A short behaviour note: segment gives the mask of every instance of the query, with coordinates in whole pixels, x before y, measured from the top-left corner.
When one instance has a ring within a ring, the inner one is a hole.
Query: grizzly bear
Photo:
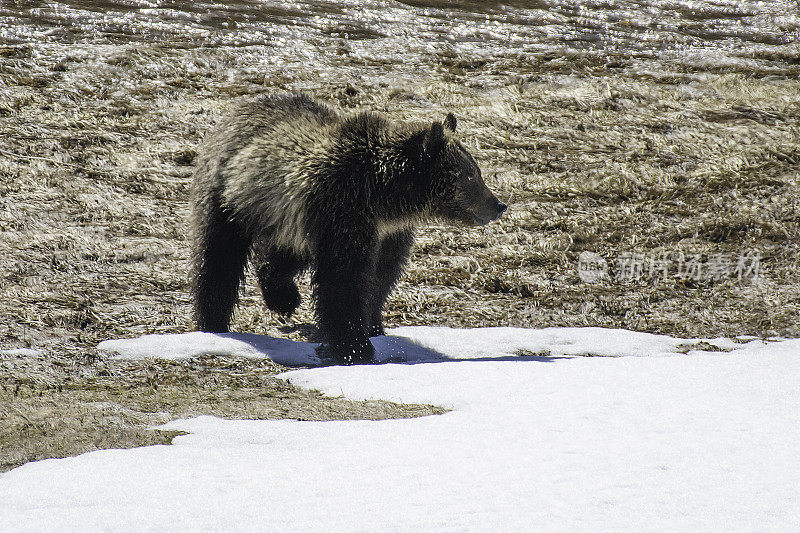
[[[301,302],[294,277],[310,267],[319,328],[325,341],[319,352],[337,364],[371,363],[375,353],[369,337],[383,334],[381,313],[386,299],[402,273],[414,240],[413,227],[426,220],[439,219],[480,226],[500,217],[506,208],[488,189],[473,158],[455,138],[456,120],[452,114],[432,124],[398,124],[369,111],[348,116],[304,95],[265,96],[240,106],[207,137],[198,155],[191,196],[193,241],[191,285],[194,297],[194,314],[198,329],[211,332],[227,332],[248,258],[254,267],[267,309],[289,316]]]

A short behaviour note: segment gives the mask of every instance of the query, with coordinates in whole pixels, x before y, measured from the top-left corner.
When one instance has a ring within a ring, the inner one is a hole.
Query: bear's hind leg
[[[194,298],[194,315],[198,330],[210,332],[228,332],[232,314],[238,299],[239,287],[243,277],[248,254],[249,242],[235,226],[224,218],[222,214],[211,213],[196,230],[191,281]]]
[[[369,324],[367,330],[368,337],[385,335],[382,322],[382,312],[386,300],[402,274],[409,257],[414,240],[414,231],[409,229],[389,235],[381,242],[376,262],[375,283],[375,289],[369,310]]]
[[[264,250],[260,250],[254,258],[257,277],[264,301],[268,309],[285,316],[291,316],[301,302],[300,292],[294,279],[297,273],[306,267],[306,263],[304,259],[293,252],[284,248],[268,247]]]

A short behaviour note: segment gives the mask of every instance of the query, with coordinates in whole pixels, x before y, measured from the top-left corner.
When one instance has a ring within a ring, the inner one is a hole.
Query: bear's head
[[[460,142],[454,138],[457,118],[450,112],[443,122],[434,122],[431,126],[420,133],[420,158],[422,179],[426,180],[432,197],[432,216],[469,225],[484,225],[499,218],[508,207],[496,198],[483,181],[480,169],[473,158]]]

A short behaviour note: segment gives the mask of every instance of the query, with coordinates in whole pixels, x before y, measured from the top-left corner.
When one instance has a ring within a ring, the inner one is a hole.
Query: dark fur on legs
[[[225,219],[224,215],[218,210],[214,210],[198,228],[194,250],[191,281],[194,298],[194,317],[199,330],[210,332],[227,332],[232,314],[238,299],[239,287],[243,277],[248,254],[249,242],[233,224]]]
[[[406,230],[389,235],[380,243],[375,266],[375,290],[369,312],[369,322],[366,334],[370,337],[385,335],[382,322],[382,314],[386,299],[393,289],[402,274],[410,256],[410,252],[414,242],[414,234],[412,230]]]
[[[301,296],[297,285],[294,279],[297,273],[307,267],[305,259],[285,248],[269,247],[265,250],[259,251],[253,260],[259,284],[264,301],[268,309],[285,316],[292,315],[301,302]]]
[[[340,363],[355,364],[372,362],[374,358],[374,348],[367,334],[367,303],[371,301],[374,290],[372,266],[376,245],[369,241],[368,234],[351,235],[346,238],[327,232],[320,231],[320,237],[315,246],[314,274],[312,278],[319,325],[326,338],[326,345],[320,352],[323,357],[329,356]]]

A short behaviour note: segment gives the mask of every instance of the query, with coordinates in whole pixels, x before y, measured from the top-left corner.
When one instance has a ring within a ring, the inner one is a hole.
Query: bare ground
[[[45,355],[33,359],[7,353],[0,355],[0,469],[32,459],[73,454],[90,449],[170,441],[170,435],[144,429],[172,418],[204,413],[235,417],[316,419],[415,416],[441,410],[383,403],[357,404],[296,390],[271,376],[281,370],[270,363],[217,358],[180,362],[123,362],[100,359],[93,347],[103,339],[191,330],[187,281],[187,194],[193,158],[201,137],[234,100],[267,91],[303,90],[345,109],[377,109],[399,119],[441,119],[448,110],[456,112],[465,143],[472,148],[496,192],[512,206],[501,222],[478,229],[438,226],[421,229],[411,266],[386,309],[386,325],[511,326],[606,326],[692,337],[727,335],[798,336],[800,301],[800,47],[765,47],[757,68],[657,64],[631,57],[546,53],[477,62],[435,50],[416,77],[391,77],[398,70],[420,68],[335,52],[319,65],[289,68],[264,63],[259,50],[169,48],[139,44],[118,46],[12,45],[0,50],[0,349],[34,347]],[[313,310],[308,302],[287,322],[264,310],[254,281],[249,278],[233,327],[237,330],[301,339],[313,337]],[[589,250],[607,259],[612,275],[594,284],[580,281],[578,255]],[[758,256],[759,274],[735,275],[737,260]],[[625,254],[639,254],[644,270],[625,277]],[[667,269],[653,274],[646,266],[661,257]],[[728,269],[711,276],[713,262],[728,261]],[[681,258],[701,266],[689,272]],[[341,67],[341,76],[318,75]]]

